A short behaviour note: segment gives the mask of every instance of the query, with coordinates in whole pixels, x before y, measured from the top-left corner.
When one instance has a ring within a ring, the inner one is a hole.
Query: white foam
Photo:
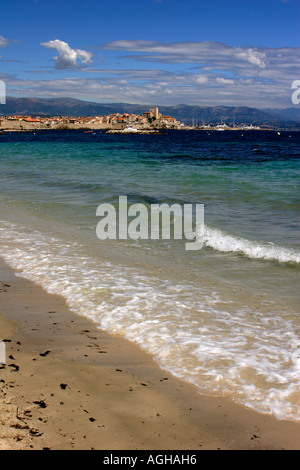
[[[202,234],[205,246],[212,248],[217,251],[229,253],[234,253],[241,254],[250,258],[259,260],[274,261],[285,263],[300,263],[300,253],[292,249],[279,246],[272,243],[261,243],[232,235],[229,234],[221,230],[205,226],[204,230]]]
[[[277,315],[272,311],[262,313],[235,306],[233,301],[229,299],[230,310],[225,308],[227,300],[193,282],[186,283],[157,277],[141,269],[115,265],[85,256],[82,247],[75,243],[66,244],[59,240],[18,225],[0,222],[0,255],[13,267],[21,270],[21,275],[41,285],[49,292],[64,296],[70,308],[76,312],[93,320],[103,329],[112,333],[118,333],[135,342],[152,354],[160,366],[182,379],[194,383],[201,393],[227,395],[238,402],[264,413],[270,413],[280,419],[300,420],[300,403],[296,402],[294,396],[299,390],[299,372],[297,361],[293,361],[293,344],[299,344],[291,318]]]

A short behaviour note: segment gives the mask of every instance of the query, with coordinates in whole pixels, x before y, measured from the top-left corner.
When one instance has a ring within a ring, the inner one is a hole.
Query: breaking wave
[[[232,235],[218,229],[205,226],[205,227],[201,235],[205,246],[220,252],[241,254],[242,255],[252,259],[270,261],[275,261],[283,263],[293,263],[300,264],[300,253],[290,248],[282,247],[272,243],[252,241],[245,238]]]

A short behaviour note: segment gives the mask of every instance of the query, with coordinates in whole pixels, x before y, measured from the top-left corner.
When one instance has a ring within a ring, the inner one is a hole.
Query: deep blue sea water
[[[227,396],[239,403],[282,419],[300,420],[299,378],[300,373],[299,304],[300,229],[299,198],[300,134],[293,132],[257,131],[165,131],[160,135],[126,135],[64,130],[19,133],[13,132],[0,136],[0,255],[24,276],[35,281],[51,292],[63,295],[73,310],[92,319],[105,331],[124,335],[152,354],[159,365],[184,380],[194,383],[202,394]],[[151,204],[205,204],[204,247],[198,251],[186,251],[185,240],[99,240],[96,235],[98,204],[108,203],[117,207],[119,196],[127,196],[129,204],[142,203],[150,210]]]

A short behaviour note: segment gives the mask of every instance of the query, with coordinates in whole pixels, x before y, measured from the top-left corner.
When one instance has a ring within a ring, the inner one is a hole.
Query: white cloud
[[[10,41],[2,36],[0,36],[0,47],[2,47],[3,48],[8,46]]]
[[[233,85],[235,83],[234,80],[230,79],[227,79],[223,77],[217,77],[216,80],[217,83],[223,85]]]
[[[114,41],[104,45],[103,48],[109,50],[134,52],[136,55],[123,55],[120,59],[124,61],[150,62],[164,64],[169,68],[174,68],[178,64],[186,64],[188,69],[189,64],[194,64],[194,70],[201,71],[202,76],[215,79],[219,77],[236,81],[241,80],[264,80],[267,87],[272,82],[287,84],[299,76],[300,48],[292,47],[271,48],[263,47],[258,48],[250,47],[236,47],[217,42],[208,41],[198,42],[187,42],[165,43],[153,41]]]
[[[266,67],[265,58],[266,60],[266,53],[264,52],[260,52],[256,49],[251,48],[245,49],[240,48],[234,52],[234,56],[239,59],[239,58],[248,62],[256,67],[261,68],[261,69]]]
[[[77,61],[79,60],[82,64],[92,64],[92,53],[84,50],[76,49],[72,49],[67,43],[57,39],[50,41],[41,43],[41,45],[49,49],[54,49],[58,52],[58,56],[54,57],[56,69],[61,69],[78,68],[79,66]]]
[[[122,40],[108,43],[103,46],[104,49],[124,51],[139,53],[133,56],[123,56],[122,59],[129,59],[141,62],[152,62],[173,64],[178,63],[190,63],[199,64],[203,70],[234,70],[242,76],[245,75],[257,74],[257,72],[266,69],[269,56],[280,49],[237,47],[229,46],[225,44],[211,41],[166,43],[151,41],[128,41]]]
[[[198,74],[193,74],[193,78],[195,82],[195,83],[200,84],[206,84],[208,81],[208,77],[204,75]]]
[[[57,79],[34,79],[24,80],[12,75],[0,74],[0,79],[4,80],[7,86],[7,96],[57,97],[70,97],[84,100],[107,103],[117,102],[138,103],[146,105],[172,105],[183,103],[193,105],[209,106],[222,105],[231,106],[270,107],[291,107],[291,83],[266,83],[257,77],[253,79],[236,79],[234,84],[227,82],[231,79],[217,75],[207,77],[206,82],[198,84],[193,73],[167,73],[163,77],[163,71],[102,70],[100,77],[92,78],[88,77]]]
[[[120,102],[163,105],[183,103],[194,105],[214,105],[262,107],[291,107],[291,83],[298,78],[300,49],[288,47],[275,48],[233,47],[222,43],[207,42],[162,43],[154,41],[118,41],[104,45],[103,49],[114,51],[119,55],[125,51],[135,53],[129,56],[121,55],[122,67],[106,68],[102,65],[100,69],[82,66],[91,62],[92,53],[75,49],[71,49],[67,43],[58,40],[42,43],[44,47],[57,50],[58,54],[55,61],[56,69],[72,69],[72,77],[53,80],[51,76],[55,71],[40,71],[47,80],[22,80],[12,76],[5,77],[9,94],[16,96],[30,96],[49,97],[53,96],[70,97],[99,102]],[[141,67],[132,66],[132,60],[139,62]],[[35,71],[29,71],[31,77],[37,77]],[[80,71],[80,77],[76,76],[76,71]],[[149,62],[153,63],[153,67],[149,66]],[[147,66],[142,66],[143,60]]]

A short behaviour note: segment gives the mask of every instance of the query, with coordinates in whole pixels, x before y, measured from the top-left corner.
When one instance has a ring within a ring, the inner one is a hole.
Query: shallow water
[[[0,137],[0,255],[12,266],[51,292],[63,295],[72,309],[95,320],[102,329],[123,335],[154,355],[159,365],[179,377],[196,385],[201,393],[228,396],[237,402],[281,419],[300,419],[299,381],[300,366],[299,311],[299,272],[300,258],[299,235],[299,133],[245,132],[167,131],[162,135],[153,135],[85,134],[81,131],[46,131],[38,133],[13,133]],[[151,204],[205,204],[204,247],[198,251],[186,251],[185,240],[99,240],[96,235],[98,205],[104,203],[118,205],[119,196],[127,196],[129,204],[142,203],[150,210]]]

